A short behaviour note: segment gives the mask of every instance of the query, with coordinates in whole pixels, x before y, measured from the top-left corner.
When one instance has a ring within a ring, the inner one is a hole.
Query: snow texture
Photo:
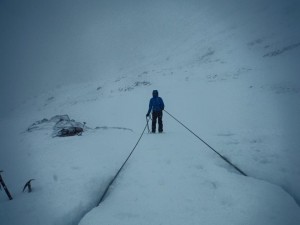
[[[50,17],[58,2],[43,7],[34,0],[22,10],[17,7],[18,1],[2,1],[0,7],[8,10],[0,16],[10,19],[11,30],[2,21],[4,35],[0,38],[2,50],[8,55],[0,69],[4,75],[3,82],[14,79],[12,74],[23,75],[17,67],[7,69],[19,61],[26,78],[32,73],[31,81],[23,84],[29,89],[34,82],[42,91],[35,96],[27,97],[25,101],[10,109],[6,107],[1,115],[0,143],[0,171],[14,199],[9,201],[4,191],[0,191],[0,220],[3,225],[38,224],[51,225],[141,224],[190,225],[194,224],[253,225],[300,225],[300,171],[299,167],[300,91],[299,73],[300,39],[299,22],[300,16],[300,4],[295,0],[279,1],[264,0],[244,1],[191,0],[185,1],[153,1],[141,2],[132,0],[127,3],[116,1],[87,1],[86,5],[79,1],[73,2],[69,12],[63,2],[56,18]],[[106,188],[134,147],[146,124],[145,117],[152,91],[157,89],[164,101],[167,110],[220,153],[245,172],[248,176],[241,175],[165,112],[163,116],[164,134],[150,134],[146,131],[137,147],[106,195],[104,201],[98,204]],[[53,134],[66,126],[85,128],[82,135],[60,138]],[[38,75],[45,77],[44,82],[60,81],[48,89],[38,79]],[[22,192],[25,183],[32,178],[32,192]],[[28,38],[21,41],[17,36],[26,31]],[[78,32],[72,19],[78,17]],[[32,21],[42,30],[35,30]],[[10,41],[2,48],[5,38]],[[32,44],[27,47],[25,40]],[[73,38],[68,39],[69,32]]]

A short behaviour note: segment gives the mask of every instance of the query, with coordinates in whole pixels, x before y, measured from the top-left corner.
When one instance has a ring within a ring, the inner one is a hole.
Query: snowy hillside
[[[24,101],[13,109],[3,109],[0,134],[1,147],[0,164],[1,175],[13,197],[12,201],[8,200],[4,190],[0,191],[0,220],[4,225],[31,224],[83,225],[106,224],[221,224],[296,225],[300,223],[300,171],[299,167],[300,91],[299,73],[300,35],[298,22],[300,18],[300,3],[296,1],[243,1],[191,0],[187,1],[156,1],[143,4],[133,1],[126,4],[116,1],[96,3],[92,1],[83,9],[90,10],[91,14],[80,14],[81,1],[75,2],[63,18],[68,20],[76,11],[83,22],[79,24],[80,28],[86,27],[82,33],[65,45],[52,43],[58,53],[58,61],[51,57],[52,48],[42,50],[34,49],[34,55],[21,66],[27,74],[44,71],[42,65],[54,65],[46,74],[45,82],[51,87],[37,81],[40,87],[32,87],[38,94],[34,97],[27,97],[34,82],[24,82]],[[151,134],[146,130],[134,152],[100,204],[100,200],[106,188],[132,150],[145,127],[149,100],[153,89],[158,90],[166,105],[166,110],[246,173],[248,177],[240,174],[164,111],[164,134]],[[72,123],[85,124],[82,136],[62,137],[53,137],[57,132],[57,115],[68,115]],[[32,193],[21,192],[28,179],[32,179]],[[18,72],[18,68],[7,70],[14,62],[10,60],[10,64],[3,65],[2,73],[9,71],[13,74]],[[74,48],[68,60],[61,62],[74,43]],[[34,69],[27,65],[35,61],[39,62],[40,67]],[[44,51],[48,53],[46,58],[38,56]],[[3,50],[8,51],[15,38]],[[31,10],[38,4],[32,0]],[[96,12],[101,9],[101,21]],[[64,39],[53,35],[50,39]],[[5,15],[13,17],[10,10]],[[9,79],[1,75],[3,82]],[[6,97],[4,102],[9,102],[10,98]]]

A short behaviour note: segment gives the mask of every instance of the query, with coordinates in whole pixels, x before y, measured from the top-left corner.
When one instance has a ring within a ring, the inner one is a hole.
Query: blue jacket
[[[154,90],[153,92],[153,96],[150,100],[149,105],[149,109],[147,114],[150,114],[151,110],[154,112],[156,112],[164,110],[164,103],[161,97],[158,96],[158,91]]]

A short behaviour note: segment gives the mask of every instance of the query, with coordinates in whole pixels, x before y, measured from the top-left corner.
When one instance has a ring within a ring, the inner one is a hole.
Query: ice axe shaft
[[[6,193],[10,201],[11,200],[13,199],[4,181],[1,175],[1,172],[4,172],[2,171],[0,171],[0,187],[2,184],[2,186]]]

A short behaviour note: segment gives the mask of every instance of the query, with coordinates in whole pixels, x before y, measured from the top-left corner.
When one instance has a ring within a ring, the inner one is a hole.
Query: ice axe
[[[3,172],[5,171],[0,170],[0,186],[1,188],[1,184],[6,193],[10,201],[11,200],[13,199],[4,181],[1,175],[2,171]]]
[[[24,185],[23,192],[24,192],[26,188],[28,188],[28,192],[32,192],[31,181],[36,180],[34,179],[30,179],[27,183],[26,181],[25,187]]]

